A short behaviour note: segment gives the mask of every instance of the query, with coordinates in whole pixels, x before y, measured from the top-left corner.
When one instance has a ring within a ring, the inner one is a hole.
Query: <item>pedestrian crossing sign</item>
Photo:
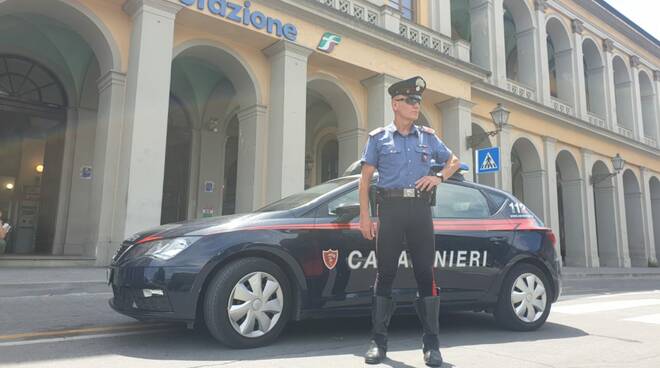
[[[493,147],[491,148],[483,149],[475,151],[476,160],[476,164],[475,166],[477,174],[482,173],[496,172],[499,171],[500,165],[500,156],[499,147]]]

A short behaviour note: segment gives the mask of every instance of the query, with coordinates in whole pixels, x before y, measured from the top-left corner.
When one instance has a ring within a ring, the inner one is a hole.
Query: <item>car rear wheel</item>
[[[518,264],[508,273],[502,285],[497,305],[494,311],[494,315],[498,323],[505,328],[518,331],[530,331],[538,329],[546,320],[549,314],[551,307],[548,287],[549,283],[544,273],[536,266],[529,264]]]
[[[210,283],[205,296],[204,305],[204,316],[208,330],[219,341],[233,348],[252,348],[267,345],[275,341],[284,328],[288,318],[291,303],[289,282],[283,271],[273,262],[260,258],[246,258],[231,263],[222,268],[215,276]]]

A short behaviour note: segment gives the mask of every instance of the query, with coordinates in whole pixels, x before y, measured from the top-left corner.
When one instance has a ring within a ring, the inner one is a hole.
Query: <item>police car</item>
[[[363,238],[359,228],[358,175],[346,175],[277,201],[252,213],[217,217],[166,225],[137,234],[124,241],[114,257],[108,273],[114,296],[109,302],[114,310],[140,320],[183,321],[192,326],[203,323],[215,338],[233,348],[248,348],[266,345],[276,340],[288,321],[329,316],[365,316],[370,315],[374,281],[377,268],[374,242]],[[553,304],[561,293],[560,268],[555,236],[524,204],[506,192],[463,180],[460,173],[440,185],[433,210],[436,247],[434,266],[443,308],[492,312],[496,320],[505,328],[520,331],[537,330],[546,320]],[[399,268],[392,295],[397,302],[397,313],[414,313],[412,302],[416,296],[416,286],[410,258],[405,250],[397,261]]]

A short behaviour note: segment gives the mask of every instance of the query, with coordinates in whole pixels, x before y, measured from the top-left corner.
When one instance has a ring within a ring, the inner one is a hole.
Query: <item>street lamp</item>
[[[599,175],[594,175],[590,176],[590,181],[591,185],[597,184],[603,181],[616,175],[623,169],[625,162],[618,152],[611,160],[612,161],[612,165],[614,169],[614,173],[603,174]]]
[[[491,117],[496,126],[496,130],[482,133],[478,134],[474,134],[466,138],[468,146],[472,149],[476,149],[485,138],[489,136],[496,136],[508,123],[508,119],[511,112],[504,107],[503,107],[501,103],[498,103],[495,109],[490,112]]]

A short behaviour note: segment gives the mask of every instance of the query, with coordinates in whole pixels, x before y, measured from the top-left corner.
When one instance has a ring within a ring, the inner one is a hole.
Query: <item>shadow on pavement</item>
[[[370,318],[353,318],[313,320],[290,323],[275,344],[257,349],[245,350],[232,350],[217,342],[204,330],[191,331],[178,324],[174,324],[165,332],[61,342],[43,343],[18,346],[0,347],[0,364],[45,362],[55,360],[89,358],[97,356],[115,356],[160,361],[226,362],[300,358],[318,356],[330,359],[334,356],[355,356],[356,362],[361,362],[369,340]],[[538,331],[526,332],[514,332],[500,329],[490,314],[466,312],[441,314],[440,322],[441,326],[440,343],[443,348],[451,347],[571,338],[588,335],[583,331],[569,326],[547,322]],[[421,326],[416,316],[395,316],[390,326],[389,353],[419,350],[421,362]],[[382,365],[393,367],[411,367],[402,362],[390,359]],[[448,362],[442,367],[453,367]]]

